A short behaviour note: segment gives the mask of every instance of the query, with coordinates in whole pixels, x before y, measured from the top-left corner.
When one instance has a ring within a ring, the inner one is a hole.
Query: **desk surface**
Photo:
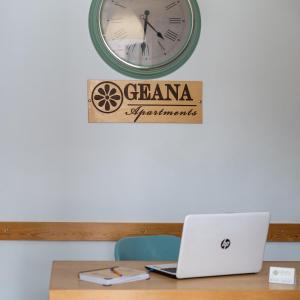
[[[151,273],[151,279],[147,280],[117,285],[107,287],[87,282],[79,281],[78,274],[80,271],[117,265],[113,262],[67,261],[55,261],[53,265],[49,290],[49,300],[116,300],[114,299],[123,300],[171,300],[199,300],[203,299],[208,300],[216,299],[223,300],[227,299],[234,300],[245,299],[300,300],[300,295],[299,278],[296,285],[290,285],[268,284],[268,272],[270,266],[296,267],[298,275],[300,270],[300,262],[265,262],[262,271],[257,274],[250,274],[178,280],[154,273]],[[145,262],[125,262],[123,261],[116,264],[144,270]]]

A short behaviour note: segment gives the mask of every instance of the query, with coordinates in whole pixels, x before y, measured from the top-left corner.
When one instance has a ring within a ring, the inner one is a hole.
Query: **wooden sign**
[[[88,100],[89,122],[92,123],[102,122],[127,123],[202,123],[202,81],[110,81],[88,80]]]

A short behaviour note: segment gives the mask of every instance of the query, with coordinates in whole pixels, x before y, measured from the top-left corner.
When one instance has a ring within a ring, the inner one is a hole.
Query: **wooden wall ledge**
[[[71,222],[0,222],[0,240],[29,241],[115,241],[125,236],[146,235],[169,234],[181,236],[183,223],[93,223]],[[268,242],[300,242],[300,224],[270,224],[268,238]]]

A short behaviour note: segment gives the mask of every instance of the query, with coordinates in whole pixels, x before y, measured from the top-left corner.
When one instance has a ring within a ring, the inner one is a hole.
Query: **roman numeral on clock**
[[[112,0],[112,3],[117,6],[122,8],[126,8],[127,7],[122,4],[116,1]]]
[[[172,8],[178,4],[180,2],[175,1],[171,3],[165,7],[166,9],[167,10],[168,10]]]
[[[165,56],[166,55],[167,55],[165,47],[164,47],[160,41],[158,41],[158,43],[161,49]]]
[[[166,37],[164,38],[167,38],[174,42],[177,38],[178,36],[178,34],[174,32],[173,31],[168,29],[164,36]]]
[[[112,19],[107,19],[107,22],[117,24],[118,23],[122,23],[123,19],[119,18],[110,18]]]
[[[169,18],[169,23],[172,24],[181,24],[182,20],[181,18],[171,17],[173,18]]]
[[[129,53],[133,53],[135,49],[137,44],[135,43],[131,44],[130,43],[127,47],[127,56]]]
[[[112,38],[112,40],[116,40],[125,38],[127,35],[127,33],[125,29],[121,29],[113,33]]]

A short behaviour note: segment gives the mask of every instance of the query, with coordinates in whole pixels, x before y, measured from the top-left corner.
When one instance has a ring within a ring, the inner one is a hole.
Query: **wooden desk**
[[[300,262],[265,262],[262,270],[259,274],[226,276],[218,277],[178,280],[166,277],[162,275],[151,273],[151,279],[149,280],[129,283],[106,287],[78,280],[78,272],[91,269],[112,266],[116,262],[58,261],[53,263],[49,293],[49,300],[153,300],[210,300],[215,299],[222,300],[261,299],[266,300],[270,299],[275,300],[300,300],[299,278],[296,286],[272,284],[268,284],[268,270],[271,265],[277,266],[296,267],[299,275],[300,267]],[[143,270],[144,262],[118,262],[117,265],[127,266]]]

